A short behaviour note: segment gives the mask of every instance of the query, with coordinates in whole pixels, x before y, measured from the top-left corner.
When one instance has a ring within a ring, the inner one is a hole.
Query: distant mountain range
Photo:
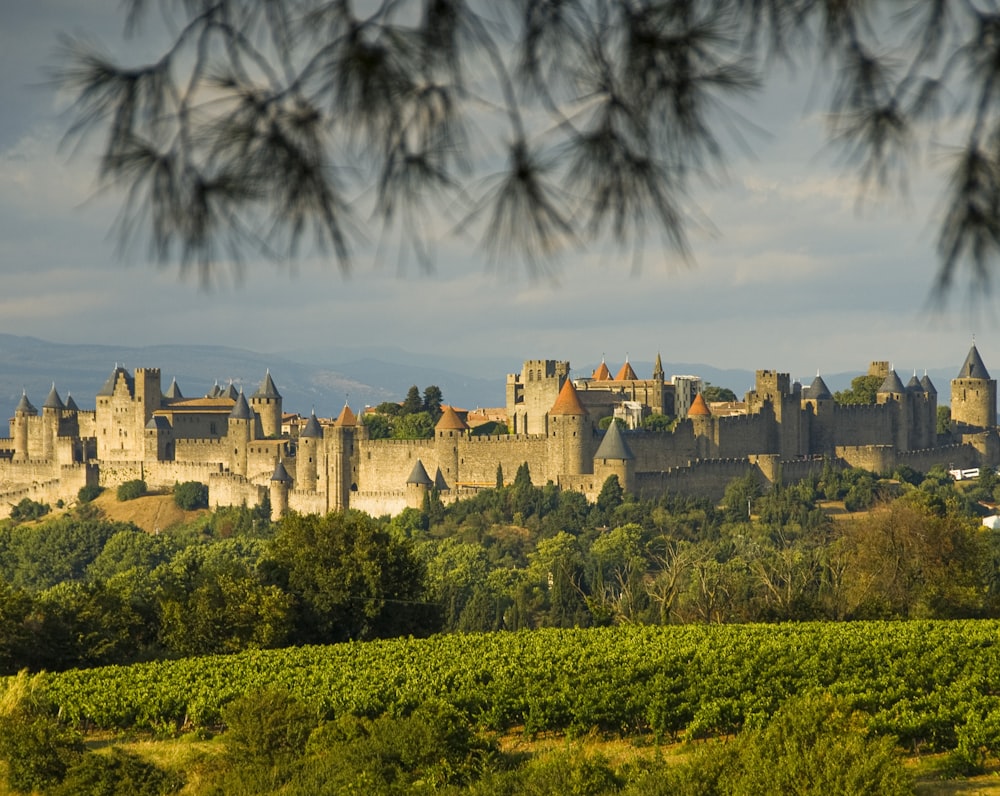
[[[129,369],[159,366],[164,391],[174,377],[186,398],[205,395],[216,381],[224,386],[230,382],[251,395],[269,369],[282,395],[285,411],[335,416],[346,401],[356,410],[385,401],[401,401],[411,385],[441,387],[445,402],[467,409],[504,406],[506,373],[521,371],[522,359],[550,355],[558,359],[558,352],[526,352],[522,358],[473,357],[445,358],[390,348],[330,348],[321,354],[291,351],[278,354],[264,354],[234,347],[197,345],[162,345],[139,347],[52,343],[35,338],[0,334],[0,416],[11,415],[24,389],[36,407],[40,407],[54,381],[63,401],[70,392],[81,409],[93,408],[95,396],[117,363]],[[715,385],[731,388],[740,398],[754,383],[754,370],[720,369],[700,363],[664,363],[665,375],[696,375]],[[948,403],[950,379],[958,372],[930,371],[939,392],[939,403]],[[822,375],[831,390],[845,389],[859,372]],[[600,362],[572,364],[572,376],[590,375]],[[634,360],[631,364],[641,379],[650,376],[654,363]],[[911,374],[899,373],[905,384]]]

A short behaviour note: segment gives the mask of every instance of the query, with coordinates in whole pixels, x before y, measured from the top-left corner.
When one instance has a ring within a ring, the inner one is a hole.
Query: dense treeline
[[[579,494],[532,484],[527,466],[521,466],[513,483],[445,507],[433,492],[420,510],[408,510],[393,519],[350,513],[322,517],[293,515],[274,526],[263,511],[225,508],[188,526],[152,536],[129,524],[106,522],[91,505],[43,523],[0,525],[0,671],[60,669],[292,645],[447,632],[640,623],[657,624],[897,618],[1000,617],[1000,533],[981,528],[977,500],[993,499],[997,478],[988,472],[972,490],[960,491],[942,470],[925,475],[900,470],[893,480],[827,467],[817,478],[764,491],[750,475],[730,483],[721,506],[668,494],[655,501],[634,500],[611,477],[593,504]],[[867,511],[833,521],[818,505],[821,499],[843,500],[847,509]]]

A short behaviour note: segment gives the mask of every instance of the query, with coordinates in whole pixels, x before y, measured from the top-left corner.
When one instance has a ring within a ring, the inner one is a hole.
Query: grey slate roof
[[[907,392],[923,392],[924,390],[922,385],[919,379],[916,375],[915,372],[909,381],[906,386]]]
[[[115,385],[119,374],[123,374],[125,378],[130,394],[134,394],[134,381],[125,368],[116,365],[112,373],[97,394],[97,396],[105,397],[113,395]]]
[[[222,390],[217,380],[206,396],[208,398],[219,398],[222,394]]]
[[[271,377],[268,369],[264,378],[257,390],[252,396],[252,398],[281,398]]]
[[[808,399],[825,400],[831,400],[832,396],[825,382],[818,373],[811,384],[805,397]]]
[[[928,375],[926,373],[921,379],[921,385],[923,389],[926,393],[936,395],[937,393],[936,389]]]
[[[247,420],[252,420],[252,415],[250,411],[249,406],[243,393],[239,392],[234,405],[229,417],[230,419]]]
[[[65,406],[57,392],[54,381],[51,388],[51,389],[43,405],[43,409],[58,409],[60,410],[65,408]]]
[[[169,399],[182,399],[183,397],[176,380],[174,377],[167,391],[164,395],[164,398]]]
[[[277,482],[292,483],[292,479],[281,461],[279,461],[276,466],[275,470],[270,480],[273,482]]]
[[[24,391],[20,400],[16,407],[15,412],[25,413],[31,415],[37,415],[37,410],[30,402],[26,395],[26,391]]]
[[[78,407],[70,393],[67,393],[67,398],[65,404],[65,409],[73,411],[79,411]]]
[[[612,422],[609,427],[594,457],[596,459],[632,460],[635,458],[627,444],[617,422]]]
[[[442,492],[445,491],[449,491],[450,489],[441,471],[440,467],[438,467],[435,474],[434,483],[435,488]]]
[[[413,484],[430,487],[433,483],[420,459],[417,459],[409,477],[406,482],[408,484]]]
[[[167,419],[162,416],[154,415],[146,425],[145,427],[147,430],[168,431],[170,430],[170,425]]]
[[[990,377],[975,345],[973,344],[961,369],[957,378],[964,379],[980,379],[989,380]]]
[[[905,388],[894,369],[889,371],[889,373],[878,390],[878,393],[888,393],[901,394],[905,392]]]
[[[323,436],[323,432],[314,412],[313,412],[306,424],[300,432],[300,437],[315,438],[320,438]]]

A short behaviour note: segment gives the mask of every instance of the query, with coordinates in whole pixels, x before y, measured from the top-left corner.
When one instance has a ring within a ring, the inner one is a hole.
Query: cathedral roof
[[[978,379],[989,380],[990,376],[985,366],[975,345],[973,344],[960,371],[957,378],[964,379]]]
[[[580,400],[576,390],[571,380],[567,378],[563,385],[555,402],[549,412],[550,415],[579,415],[583,416],[587,414]]]
[[[169,399],[179,399],[184,398],[177,383],[176,378],[173,378],[171,383],[167,391],[164,395],[164,398]]]
[[[124,375],[130,394],[134,391],[134,385],[133,380],[125,368],[117,365],[112,373],[98,392],[97,396],[105,397],[113,395],[116,382],[119,374]]]
[[[433,483],[420,459],[417,459],[409,477],[406,482],[408,484],[413,484],[430,487]]]
[[[612,379],[611,374],[603,358],[600,366],[595,370],[592,376],[592,379],[598,381],[607,381]]]
[[[288,473],[282,462],[279,460],[270,481],[275,482],[292,483],[293,480]]]
[[[626,358],[625,362],[622,366],[615,378],[616,381],[637,380],[638,378],[634,370]]]
[[[251,398],[279,398],[283,397],[278,392],[268,369],[264,379],[259,386],[257,390]]]
[[[65,407],[56,389],[54,381],[42,408],[53,409],[64,409]]]
[[[444,406],[442,414],[435,427],[435,430],[459,430],[464,431],[468,429],[468,425],[462,420],[451,406]]]
[[[321,438],[323,435],[322,429],[314,412],[312,412],[311,416],[302,430],[299,435],[300,437],[313,438]]]
[[[596,459],[634,460],[634,455],[628,446],[620,429],[620,424],[616,421],[612,421],[594,457]]]
[[[15,412],[18,412],[33,415],[37,415],[37,410],[30,402],[26,395],[26,391],[23,391],[22,396],[16,407]]]
[[[711,412],[702,394],[698,393],[692,403],[688,411],[688,417],[695,416],[709,417],[711,416]]]
[[[824,400],[832,399],[832,395],[822,377],[818,373],[812,382],[805,397],[809,399]]]
[[[251,420],[252,416],[248,404],[244,395],[241,390],[238,395],[229,416],[230,419],[247,420]]]
[[[355,415],[346,402],[340,413],[334,422],[334,426],[339,427],[353,427],[357,425],[357,420]]]
[[[936,389],[929,376],[928,376],[925,371],[925,375],[921,379],[921,385],[923,389],[926,393],[936,395],[937,393]]]
[[[895,370],[891,369],[877,392],[880,394],[886,393],[897,394],[901,394],[905,392],[904,386]]]

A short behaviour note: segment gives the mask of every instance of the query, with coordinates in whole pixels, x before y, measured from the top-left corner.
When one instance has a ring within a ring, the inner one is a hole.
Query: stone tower
[[[230,463],[231,472],[246,477],[248,473],[248,461],[249,443],[252,438],[252,428],[254,421],[254,415],[250,410],[244,395],[241,390],[228,418],[228,434],[227,439],[232,451]]]
[[[29,451],[29,418],[37,417],[38,413],[27,397],[26,391],[23,391],[22,396],[16,407],[12,425],[13,426],[11,435],[14,443],[13,461],[26,461],[30,458]]]
[[[595,481],[601,484],[612,475],[616,475],[623,490],[631,493],[635,493],[635,457],[625,439],[618,422],[612,422],[594,456],[594,469]]]
[[[64,405],[56,389],[54,382],[42,408],[42,458],[47,461],[52,461],[55,457],[55,446]]]
[[[434,484],[420,459],[417,459],[406,483],[406,503],[408,508],[420,510],[423,506],[424,499]]]
[[[289,505],[289,492],[292,484],[292,480],[282,462],[279,461],[270,480],[269,493],[271,508],[271,521],[278,521],[288,513]]]
[[[810,410],[811,414],[808,418],[809,427],[810,453],[832,456],[834,451],[834,401],[832,393],[818,372],[808,389],[802,395],[802,406]]]
[[[565,379],[557,398],[548,411],[549,445],[549,477],[561,475],[579,475],[589,472],[593,464],[592,457],[588,455],[591,426],[588,414],[581,402],[571,380]]]
[[[329,431],[327,442],[328,459],[327,464],[327,489],[329,510],[340,510],[348,508],[350,504],[350,494],[356,483],[356,476],[353,463],[357,438],[367,435],[367,430],[358,424],[356,416],[346,403]]]
[[[697,393],[687,412],[687,418],[692,424],[697,456],[701,458],[714,458],[718,455],[715,434],[715,426],[711,412],[704,398],[702,393]]]
[[[459,468],[458,445],[459,440],[465,437],[468,431],[468,425],[462,420],[451,406],[446,406],[435,427],[436,454],[445,484],[450,487],[455,485],[459,477]]]
[[[547,413],[559,395],[564,383],[569,377],[569,363],[565,361],[547,360],[529,360],[524,362],[521,374],[508,374],[506,388],[507,413],[512,434],[547,434],[548,430],[546,425]]]
[[[958,434],[973,433],[995,428],[997,421],[997,390],[996,381],[991,379],[974,343],[957,377],[951,383],[951,419],[953,431]]]
[[[250,406],[260,419],[263,435],[267,438],[277,438],[281,436],[282,411],[282,397],[278,392],[268,370],[265,377],[254,394],[250,397]]]
[[[296,460],[296,472],[298,480],[298,488],[303,491],[314,492],[317,486],[317,475],[320,452],[323,447],[323,432],[314,411],[299,435],[299,444]]]
[[[906,389],[895,370],[890,370],[876,394],[876,402],[881,405],[894,406],[896,411],[893,420],[893,441],[897,451],[906,451],[910,449],[909,437],[910,423],[910,406]]]

